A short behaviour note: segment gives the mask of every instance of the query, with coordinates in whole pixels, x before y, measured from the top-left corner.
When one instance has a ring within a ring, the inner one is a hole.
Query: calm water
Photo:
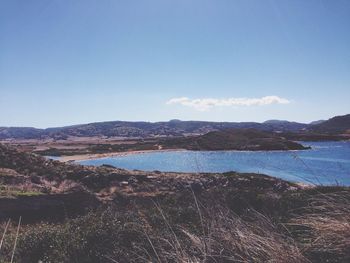
[[[302,142],[303,145],[311,146],[312,150],[299,151],[251,152],[227,151],[202,151],[198,152],[186,151],[159,152],[130,155],[84,161],[80,164],[97,165],[107,164],[126,169],[135,169],[151,171],[156,170],[163,171],[186,172],[225,172],[229,171],[261,173],[270,175],[292,181],[306,182],[318,184],[324,184],[328,185],[333,184],[350,185],[350,142]]]

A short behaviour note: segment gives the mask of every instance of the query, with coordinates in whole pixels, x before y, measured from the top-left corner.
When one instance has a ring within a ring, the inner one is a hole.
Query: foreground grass
[[[249,223],[236,216],[224,211],[216,211],[217,218],[203,218],[203,230],[199,224],[190,226],[170,224],[166,215],[157,217],[144,218],[136,214],[121,215],[115,212],[108,210],[98,214],[91,213],[84,217],[70,221],[62,225],[54,225],[42,224],[30,229],[23,230],[16,252],[17,262],[71,262],[266,262],[270,261],[283,262],[286,255],[291,255],[289,262],[306,262],[293,240],[280,234],[269,220],[257,214],[253,214],[256,221]]]
[[[343,189],[338,191],[335,187],[332,191],[325,193],[321,191],[306,197],[308,205],[300,208],[294,211],[294,217],[288,222],[288,226],[294,234],[295,239],[299,242],[301,248],[304,254],[318,262],[350,262],[350,194],[349,189]]]
[[[229,193],[225,196],[214,193],[207,196],[189,191],[180,195],[155,199],[127,200],[119,199],[113,204],[75,219],[70,219],[61,224],[51,224],[45,223],[23,226],[21,230],[15,255],[16,262],[90,262],[350,262],[350,188],[335,187],[320,187],[315,189],[291,191],[278,200],[266,198],[262,200],[258,195],[251,199],[244,205],[241,197],[233,196]],[[14,223],[6,237],[1,253],[2,262],[9,262],[15,236],[16,224]],[[268,209],[272,206],[274,210]]]

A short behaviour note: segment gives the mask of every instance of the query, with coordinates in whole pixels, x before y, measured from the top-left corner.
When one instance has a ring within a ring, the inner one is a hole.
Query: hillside
[[[327,133],[331,134],[335,134],[350,133],[350,114],[346,114],[348,115],[338,116],[334,117],[328,120],[318,124],[314,125],[312,125],[309,129],[314,132]]]
[[[339,116],[332,118],[327,121],[318,121],[308,124],[277,120],[269,120],[262,123],[252,122],[218,122],[196,121],[187,121],[173,120],[166,122],[134,122],[120,121],[100,122],[55,128],[39,129],[27,127],[0,127],[0,140],[9,139],[59,139],[64,140],[70,137],[100,137],[139,138],[166,137],[174,137],[204,134],[213,131],[218,131],[228,129],[254,129],[262,131],[274,132],[303,133],[307,131],[312,132],[334,134],[343,133],[350,129],[350,113],[349,115]]]
[[[24,139],[33,139],[40,138],[45,135],[45,131],[41,129],[39,129],[28,127],[0,127],[0,139],[11,139],[11,138],[15,139],[19,138]]]
[[[0,139],[41,139],[45,138],[60,139],[65,139],[69,136],[86,137],[98,136],[115,137],[136,137],[143,138],[159,136],[178,136],[202,134],[212,131],[234,128],[252,128],[267,131],[298,131],[308,126],[306,124],[290,122],[257,123],[255,122],[216,122],[194,121],[185,121],[174,120],[166,122],[129,122],[121,121],[103,122],[86,124],[63,127],[43,129],[27,128],[0,127]]]
[[[263,150],[300,150],[307,149],[300,144],[287,140],[272,133],[250,129],[230,129],[226,130],[210,132],[200,136],[189,138],[168,139],[161,143],[163,149],[174,147],[190,150],[246,150],[250,151]]]
[[[217,131],[229,129],[254,129],[262,131],[292,133],[303,133],[307,132],[323,134],[323,133],[332,134],[336,134],[343,133],[350,129],[350,113],[349,115],[339,116],[332,118],[327,121],[318,121],[308,124],[277,120],[269,120],[262,123],[252,122],[219,122],[197,121],[187,121],[173,120],[166,122],[134,122],[120,121],[100,122],[55,128],[39,129],[27,127],[0,127],[0,140],[9,139],[45,139],[64,140],[70,137],[102,137],[107,138],[111,137],[122,138],[141,138],[164,137],[174,137],[204,134],[213,131]]]

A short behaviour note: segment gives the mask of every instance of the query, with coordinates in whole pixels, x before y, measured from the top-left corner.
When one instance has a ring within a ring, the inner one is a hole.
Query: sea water
[[[327,185],[350,185],[350,141],[341,141],[333,142],[299,142],[306,146],[310,146],[311,150],[289,151],[258,151],[254,152],[244,151],[178,151],[152,152],[88,160],[78,162],[87,165],[99,165],[106,164],[115,166],[120,168],[150,171],[156,170],[160,171],[183,172],[226,172],[230,171],[260,173],[277,177],[291,181]]]

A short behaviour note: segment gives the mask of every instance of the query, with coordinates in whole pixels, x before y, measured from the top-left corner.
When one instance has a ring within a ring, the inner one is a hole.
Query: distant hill
[[[272,133],[250,129],[231,129],[227,130],[210,132],[204,135],[199,136],[196,138],[184,138],[179,139],[178,144],[181,145],[181,140],[183,140],[183,148],[190,150],[247,150],[251,151],[262,150],[299,150],[308,149],[300,144],[287,140]],[[168,143],[175,140],[168,139]]]
[[[268,120],[262,123],[267,124],[283,124],[281,123],[288,124],[292,124],[290,123],[299,124],[295,122],[290,122],[286,120],[279,120],[271,119],[273,120]]]
[[[271,127],[272,128],[271,131],[286,131],[295,132],[300,131],[306,128],[308,125],[303,123],[293,122],[288,121],[284,120],[268,120],[264,122],[261,124],[267,127]]]
[[[38,129],[29,127],[0,127],[0,139],[42,139],[46,138],[59,139],[66,139],[70,136],[79,137],[91,137],[95,136],[106,137],[146,138],[157,137],[174,137],[205,134],[212,131],[217,131],[229,129],[254,129],[262,131],[275,132],[289,132],[296,133],[301,132],[333,133],[331,134],[343,133],[350,130],[350,113],[349,115],[339,116],[333,118],[326,121],[317,121],[310,124],[301,123],[282,120],[269,120],[262,123],[252,122],[220,122],[198,121],[189,121],[173,120],[165,122],[136,122],[118,121],[100,122],[85,124],[62,127],[42,129]]]
[[[326,121],[327,120],[316,120],[318,121],[313,121],[308,124],[310,125],[317,125],[322,123]]]
[[[307,124],[286,121],[261,123],[253,122],[217,122],[195,121],[188,121],[172,120],[167,122],[132,122],[120,121],[102,122],[46,129],[26,128],[0,127],[0,139],[38,139],[42,138],[65,139],[69,136],[86,137],[98,136],[117,137],[137,137],[141,138],[154,137],[182,136],[187,135],[198,135],[207,133],[213,131],[236,128],[243,129],[255,129],[263,131],[288,131],[297,132],[307,127]]]
[[[338,116],[334,117],[328,120],[318,124],[309,126],[309,130],[310,130],[314,132],[325,133],[333,134],[350,133],[350,114],[346,114],[348,115]]]
[[[16,138],[31,139],[35,138],[39,138],[45,134],[45,131],[43,130],[30,127],[0,127],[0,139]]]

